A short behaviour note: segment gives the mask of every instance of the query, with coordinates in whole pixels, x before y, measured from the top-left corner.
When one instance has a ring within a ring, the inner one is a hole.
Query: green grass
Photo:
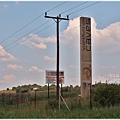
[[[89,98],[85,100],[86,99],[82,99],[78,100],[77,95],[79,94],[79,90],[74,90],[76,91],[67,92],[63,92],[63,97],[67,104],[70,110],[70,112],[67,108],[62,100],[61,99],[60,110],[58,108],[58,102],[54,99],[56,99],[56,92],[51,92],[50,95],[49,102],[47,92],[45,93],[37,93],[37,97],[36,106],[34,101],[35,99],[35,95],[34,93],[30,95],[29,100],[30,98],[30,102],[28,103],[19,103],[17,107],[16,98],[13,102],[12,105],[6,103],[2,104],[0,104],[0,119],[4,118],[5,119],[9,118],[10,119],[14,118],[21,119],[23,118],[28,119],[33,118],[31,119],[44,118],[51,119],[55,118],[55,119],[59,118],[70,119],[81,119],[79,118],[85,119],[89,118],[93,119],[94,118],[98,119],[101,118],[101,119],[108,118],[119,118],[120,120],[120,105],[112,107],[113,106],[107,107],[102,107],[98,105],[92,100],[92,104],[93,106],[91,110],[90,109],[89,102]],[[7,96],[6,99],[4,98],[3,100],[8,100]],[[22,98],[20,95],[19,98]],[[16,93],[15,95],[12,97],[15,97]]]
[[[0,118],[5,118],[3,119],[10,118],[27,118],[25,119],[34,118],[32,119],[37,118],[66,118],[64,119],[70,118],[68,119],[75,118],[103,118],[120,118],[120,106],[116,106],[107,108],[102,108],[93,107],[92,110],[90,110],[89,105],[89,103],[87,102],[83,104],[82,101],[77,101],[77,99],[75,98],[71,99],[67,98],[65,98],[65,100],[70,109],[70,111],[67,109],[63,101],[61,101],[61,108],[59,111],[58,107],[57,102],[54,101],[56,100],[50,100],[48,104],[48,100],[37,101],[37,105],[36,108],[33,101],[33,103],[21,104],[17,107],[17,105],[7,105],[3,107],[0,107]]]

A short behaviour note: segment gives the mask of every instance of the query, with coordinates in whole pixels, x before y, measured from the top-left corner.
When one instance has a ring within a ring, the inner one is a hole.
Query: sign
[[[84,17],[80,17],[80,63],[81,69],[80,67],[81,75],[81,97],[86,97],[90,95],[90,86],[92,83],[92,65],[91,50],[92,52],[91,45],[91,18]]]
[[[57,83],[57,72],[56,71],[46,70],[46,83]],[[64,71],[59,71],[59,83],[63,83],[64,79]]]

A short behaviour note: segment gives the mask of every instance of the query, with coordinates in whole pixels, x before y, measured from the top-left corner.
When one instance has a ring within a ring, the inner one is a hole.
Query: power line
[[[0,42],[0,44],[6,41],[17,33],[19,32],[26,27],[35,21],[39,18],[43,16],[45,14],[43,13],[28,23],[18,30],[6,38]],[[68,1],[64,2],[48,10],[49,11],[50,11],[66,3]]]
[[[100,2],[99,0],[98,2],[96,2],[92,4],[80,9],[73,12],[67,15],[69,15],[73,14],[87,8],[92,6]]]
[[[56,7],[49,9],[51,10],[45,11],[48,12],[64,4],[69,1],[66,1],[62,3],[61,4],[56,6]]]
[[[21,28],[12,34],[8,37],[1,41],[0,44],[6,41],[7,40],[20,31],[32,23],[43,15],[45,14],[42,14],[36,18]]]
[[[4,47],[4,49],[8,47],[13,44],[27,35],[41,27],[49,22],[50,22],[50,20],[46,22],[34,29],[23,36],[14,41],[8,45]]]
[[[96,2],[81,9],[76,11],[69,14],[67,15],[70,15],[82,10],[92,6],[100,2],[99,0],[98,2]],[[52,23],[51,25],[50,25],[36,33],[34,34],[37,34],[41,32],[49,27],[53,25]],[[13,48],[23,42],[22,40],[21,42],[16,44],[10,48],[6,50],[9,50]],[[30,37],[26,39],[25,40],[29,39],[31,37],[33,36],[30,36]],[[71,7],[71,9],[72,9],[72,8]],[[29,31],[29,33],[30,33],[30,32]],[[9,46],[10,46],[10,45],[9,44]]]
[[[43,15],[42,13],[40,16],[39,16],[29,23],[14,33],[6,39],[1,42],[1,43],[5,41],[20,31],[33,22]],[[52,8],[47,11],[48,12],[66,3],[68,1],[64,2],[56,6],[57,7]],[[6,46],[4,48],[8,47],[22,38],[22,37],[20,38]],[[69,11],[75,8],[76,7],[84,4],[88,2],[84,2],[84,3],[78,5],[66,11]],[[40,27],[42,26],[40,26],[31,31],[32,32]],[[24,37],[28,34],[30,33],[30,32],[25,35],[23,37]],[[63,13],[67,12],[65,11],[63,12],[61,13]]]
[[[15,47],[25,41],[30,39],[30,38],[34,36],[34,35],[31,36],[25,39],[11,47],[5,50],[7,51]],[[55,23],[53,23],[48,26],[44,28],[36,33],[34,34],[37,34],[43,31],[53,25]]]
[[[45,14],[42,14],[27,24],[17,31],[5,39],[1,42],[0,43],[0,44],[4,42],[11,37],[26,27],[32,23],[39,18]],[[67,1],[64,2],[48,10],[47,12],[52,10],[66,3]],[[20,38],[6,46],[4,48],[8,47],[14,43],[22,38],[22,37]],[[32,32],[40,27],[42,26],[40,26],[36,28],[25,35],[23,37],[25,36],[31,32]]]
[[[46,12],[53,10],[54,8],[55,10],[55,8],[60,6],[66,3],[67,2],[64,2],[51,9]],[[20,38],[8,45],[4,47],[4,48],[8,47],[22,38],[23,37]],[[72,8],[66,11],[69,11],[73,9],[78,6],[80,6],[88,2],[84,2],[84,3],[78,5],[73,7],[74,8]],[[32,32],[37,29],[40,27],[35,28],[35,29],[31,31]],[[35,20],[34,18],[34,21],[40,17],[41,16],[37,17]],[[61,13],[63,13],[67,12],[65,11],[63,12]],[[26,34],[26,35],[30,33],[30,32]],[[10,38],[12,36],[11,34]],[[25,36],[24,34],[23,38]],[[32,20],[31,22],[33,22]],[[17,33],[17,32],[16,31],[16,33]]]
[[[88,2],[88,1],[85,2],[80,4],[69,9],[65,11],[60,13],[61,14],[65,13],[71,10],[84,4]]]

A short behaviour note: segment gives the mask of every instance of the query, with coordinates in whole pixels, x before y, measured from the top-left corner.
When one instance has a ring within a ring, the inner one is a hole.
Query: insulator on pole
[[[67,19],[69,19],[69,15],[67,15]]]
[[[47,12],[45,12],[45,16],[47,16]]]
[[[59,14],[60,19],[61,18],[61,14]]]

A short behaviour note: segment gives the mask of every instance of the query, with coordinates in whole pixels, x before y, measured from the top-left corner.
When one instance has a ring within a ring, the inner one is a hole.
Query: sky
[[[118,1],[69,1],[35,1],[37,2],[29,1],[0,1],[0,90],[19,86],[24,85],[35,84],[42,85],[46,85],[46,70],[56,70],[56,60],[57,54],[56,49],[57,45],[56,40],[56,22],[52,19],[43,17],[46,11],[48,16],[53,16],[55,17],[61,14],[61,16],[66,18],[67,15],[69,15],[69,21],[65,20],[61,20],[59,23],[60,49],[60,70],[63,71],[65,76],[64,81],[64,86],[71,85],[75,86],[78,85],[80,86],[80,17],[90,17],[92,21],[92,84],[100,82],[105,83],[107,79],[108,83],[120,83],[120,66],[119,62],[120,58],[120,17],[119,13],[120,9],[120,2]]]

